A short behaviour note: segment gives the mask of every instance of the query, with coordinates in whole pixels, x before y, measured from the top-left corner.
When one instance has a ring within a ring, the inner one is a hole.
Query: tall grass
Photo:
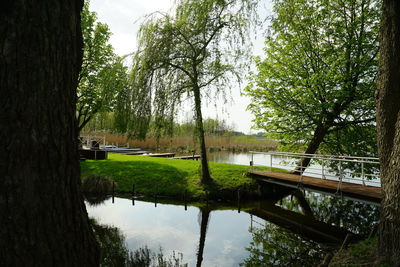
[[[190,136],[164,137],[157,141],[156,138],[151,137],[144,140],[129,139],[126,135],[103,132],[91,132],[84,135],[96,135],[105,136],[107,144],[112,144],[120,146],[128,146],[132,148],[139,148],[151,150],[179,151],[198,150],[198,145],[197,141],[194,137]],[[254,136],[242,135],[240,136],[206,136],[206,146],[211,150],[216,150],[245,151],[250,150],[265,151],[276,150],[277,144],[275,141]]]

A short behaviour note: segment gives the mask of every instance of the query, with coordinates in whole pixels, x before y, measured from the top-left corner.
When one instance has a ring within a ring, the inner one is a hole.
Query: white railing
[[[298,170],[298,171],[302,170],[301,175],[316,177],[323,179],[334,180],[340,181],[340,186],[343,181],[365,185],[374,186],[380,186],[379,163],[379,159],[374,157],[341,156],[335,155],[311,154],[284,152],[258,152],[250,151],[251,155],[251,165],[269,167],[272,172],[272,168],[279,168],[293,171]],[[270,155],[269,156],[268,162],[255,162],[255,156],[258,154]],[[297,164],[306,158],[310,159],[309,167],[298,166]]]
[[[106,143],[106,137],[104,136],[95,136],[85,135],[81,135],[79,138],[80,141],[82,145],[83,145],[90,148],[92,145],[92,141],[94,141],[98,143],[99,145],[102,142],[104,146]]]

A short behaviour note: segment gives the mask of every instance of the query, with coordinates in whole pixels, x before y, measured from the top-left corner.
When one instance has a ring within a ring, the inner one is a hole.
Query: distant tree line
[[[115,133],[124,134],[124,131],[119,131],[118,127],[116,124],[115,113],[111,112],[103,112],[95,115],[91,121],[87,123],[85,127],[81,130],[84,132],[105,131],[111,133]],[[237,136],[244,135],[244,133],[237,131],[235,131],[234,126],[228,123],[224,120],[214,119],[210,118],[206,118],[203,122],[204,128],[204,132],[206,136]],[[174,122],[170,125],[171,131],[170,133],[163,132],[165,136],[193,136],[196,131],[196,124],[194,120],[188,120],[184,122]],[[149,122],[149,128],[146,134],[146,137],[160,137],[157,127],[154,122]],[[262,136],[262,133],[259,134]]]

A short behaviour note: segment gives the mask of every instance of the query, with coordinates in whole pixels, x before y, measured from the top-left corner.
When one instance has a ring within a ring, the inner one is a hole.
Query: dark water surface
[[[182,262],[192,266],[200,263],[204,266],[238,266],[242,264],[246,266],[314,266],[320,263],[325,254],[341,244],[347,233],[354,233],[355,239],[367,236],[378,222],[379,206],[325,195],[317,193],[274,186],[274,195],[268,200],[240,203],[240,214],[235,206],[212,205],[199,207],[189,206],[185,209],[183,205],[162,204],[135,200],[134,206],[131,199],[115,198],[113,204],[111,198],[100,204],[92,206],[87,202],[89,216],[95,218],[101,224],[111,225],[119,228],[125,237],[127,247],[133,251],[146,246],[151,250],[157,252],[161,247],[165,256],[182,252],[183,258]]]

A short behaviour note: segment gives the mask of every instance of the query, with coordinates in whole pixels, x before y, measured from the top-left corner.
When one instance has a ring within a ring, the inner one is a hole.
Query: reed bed
[[[194,150],[198,150],[198,142],[194,137],[190,136],[162,137],[158,140],[152,137],[146,138],[145,140],[129,139],[126,135],[100,132],[92,132],[83,134],[84,135],[101,136],[105,136],[106,140],[106,144],[113,144],[121,147],[128,146],[131,148],[141,148],[147,150],[179,151],[184,152]],[[242,135],[244,136],[206,136],[206,146],[211,151],[219,151],[223,150],[234,151],[247,151],[249,150],[264,151],[276,150],[277,145],[276,141],[271,140],[254,136]]]

